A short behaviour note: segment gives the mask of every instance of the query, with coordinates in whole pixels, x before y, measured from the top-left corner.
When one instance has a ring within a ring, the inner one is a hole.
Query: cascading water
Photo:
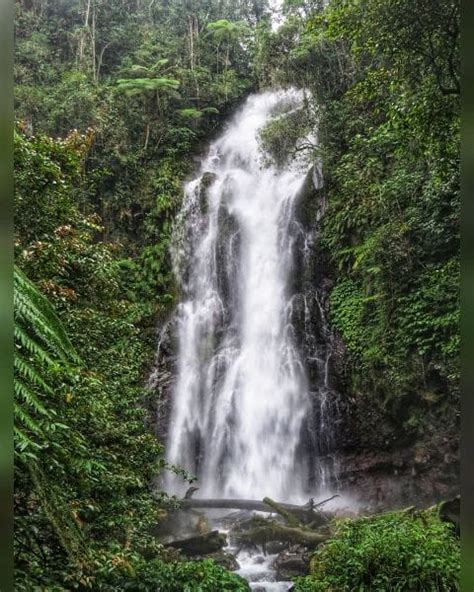
[[[185,268],[181,275],[182,299],[177,315],[179,345],[177,379],[174,390],[167,451],[169,462],[179,465],[198,477],[201,495],[209,497],[234,497],[260,499],[266,495],[282,500],[301,499],[314,479],[315,463],[302,441],[312,437],[307,425],[312,413],[312,402],[304,365],[297,347],[292,320],[292,296],[290,288],[297,228],[293,221],[295,200],[306,178],[308,166],[295,159],[292,165],[283,169],[263,163],[258,138],[260,129],[275,116],[301,106],[302,96],[298,91],[276,91],[251,96],[221,136],[211,146],[198,177],[187,185],[181,214],[182,248],[173,254],[178,267]],[[182,492],[182,480],[169,475],[168,488],[176,493]]]

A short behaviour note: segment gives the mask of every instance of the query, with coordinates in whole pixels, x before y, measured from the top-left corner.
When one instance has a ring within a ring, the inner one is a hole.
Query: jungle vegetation
[[[183,180],[193,170],[193,160],[248,93],[269,87],[293,85],[307,90],[305,105],[297,117],[282,118],[262,131],[262,145],[282,166],[297,149],[322,160],[327,194],[322,239],[333,273],[330,316],[348,351],[348,386],[394,416],[402,406],[412,409],[405,420],[413,430],[429,429],[421,420],[432,403],[456,425],[459,384],[459,9],[457,0],[329,0],[284,0],[284,23],[274,30],[267,0],[16,0],[15,258],[15,590],[97,590],[228,591],[249,590],[247,582],[211,562],[183,562],[150,533],[173,500],[151,492],[152,478],[167,466],[152,428],[146,378],[153,362],[156,323],[167,315],[177,299],[169,252],[173,221],[180,204]],[[396,516],[341,526],[336,538],[314,557],[315,574],[297,583],[297,590],[351,590],[356,578],[363,590],[378,589],[403,566],[406,577],[394,590],[454,590],[458,550],[451,531],[429,514],[430,541],[418,519]],[[372,537],[381,537],[390,556],[395,532],[404,543],[374,571]],[[317,128],[318,142],[306,144],[301,139]]]

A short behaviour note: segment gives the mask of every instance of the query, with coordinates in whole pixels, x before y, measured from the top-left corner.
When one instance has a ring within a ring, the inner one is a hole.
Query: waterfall
[[[314,445],[307,442],[314,430],[308,429],[308,422],[313,413],[313,403],[303,357],[298,346],[292,316],[293,296],[291,288],[298,228],[294,221],[295,201],[307,177],[308,167],[300,158],[282,169],[263,161],[258,139],[261,128],[273,118],[301,105],[302,95],[295,90],[262,93],[250,96],[219,138],[213,142],[196,178],[186,184],[184,202],[177,226],[176,247],[173,255],[182,294],[176,317],[178,345],[177,376],[173,391],[166,460],[197,476],[201,495],[208,497],[235,497],[261,499],[265,494],[281,500],[302,499],[315,477]],[[170,474],[166,486],[172,492],[183,493],[182,479]]]

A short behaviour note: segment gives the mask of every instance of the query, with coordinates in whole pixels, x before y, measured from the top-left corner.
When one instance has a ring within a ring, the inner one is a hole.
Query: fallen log
[[[270,542],[276,541],[283,542],[290,544],[299,544],[310,549],[313,549],[328,539],[329,535],[307,529],[303,527],[297,527],[287,526],[275,521],[267,521],[267,523],[257,525],[249,530],[239,532],[234,534],[236,542],[243,546],[254,546],[261,545],[265,550],[265,545]]]
[[[181,508],[204,509],[230,509],[256,511],[270,513],[277,513],[288,519],[291,515],[300,522],[313,522],[315,526],[327,523],[332,516],[329,512],[322,511],[316,508],[326,502],[321,502],[315,505],[311,500],[308,504],[299,505],[275,502],[269,498],[265,498],[263,501],[257,500],[227,499],[204,499],[186,498],[179,501]],[[290,520],[292,526],[296,526],[296,520]]]
[[[297,527],[301,526],[301,522],[297,515],[283,506],[283,505],[276,502],[268,497],[266,497],[262,500],[265,504],[274,510],[274,512],[280,515],[287,521],[289,526]]]
[[[190,498],[179,500],[180,508],[192,508],[196,509],[200,508],[213,509],[232,509],[267,512],[275,512],[274,508],[263,501],[257,500],[227,499],[209,499]],[[283,503],[278,503],[279,508],[289,511],[305,511],[313,509],[309,504],[298,505]]]
[[[267,512],[274,512],[273,508],[269,507],[265,502],[258,500],[226,499],[197,499],[191,498],[189,499],[183,499],[179,501],[181,508],[191,508],[196,509],[200,508],[213,509],[232,509]],[[286,509],[301,509],[301,506],[286,504],[280,504],[280,506]]]

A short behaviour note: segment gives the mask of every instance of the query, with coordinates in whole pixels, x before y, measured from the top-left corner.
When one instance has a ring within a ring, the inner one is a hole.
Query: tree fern
[[[14,360],[15,382],[14,386],[15,404],[15,448],[21,459],[25,460],[47,445],[47,432],[56,414],[54,407],[54,390],[49,381],[50,372],[58,366],[78,362],[78,357],[57,314],[49,301],[19,269],[15,267],[14,276],[15,356]]]

